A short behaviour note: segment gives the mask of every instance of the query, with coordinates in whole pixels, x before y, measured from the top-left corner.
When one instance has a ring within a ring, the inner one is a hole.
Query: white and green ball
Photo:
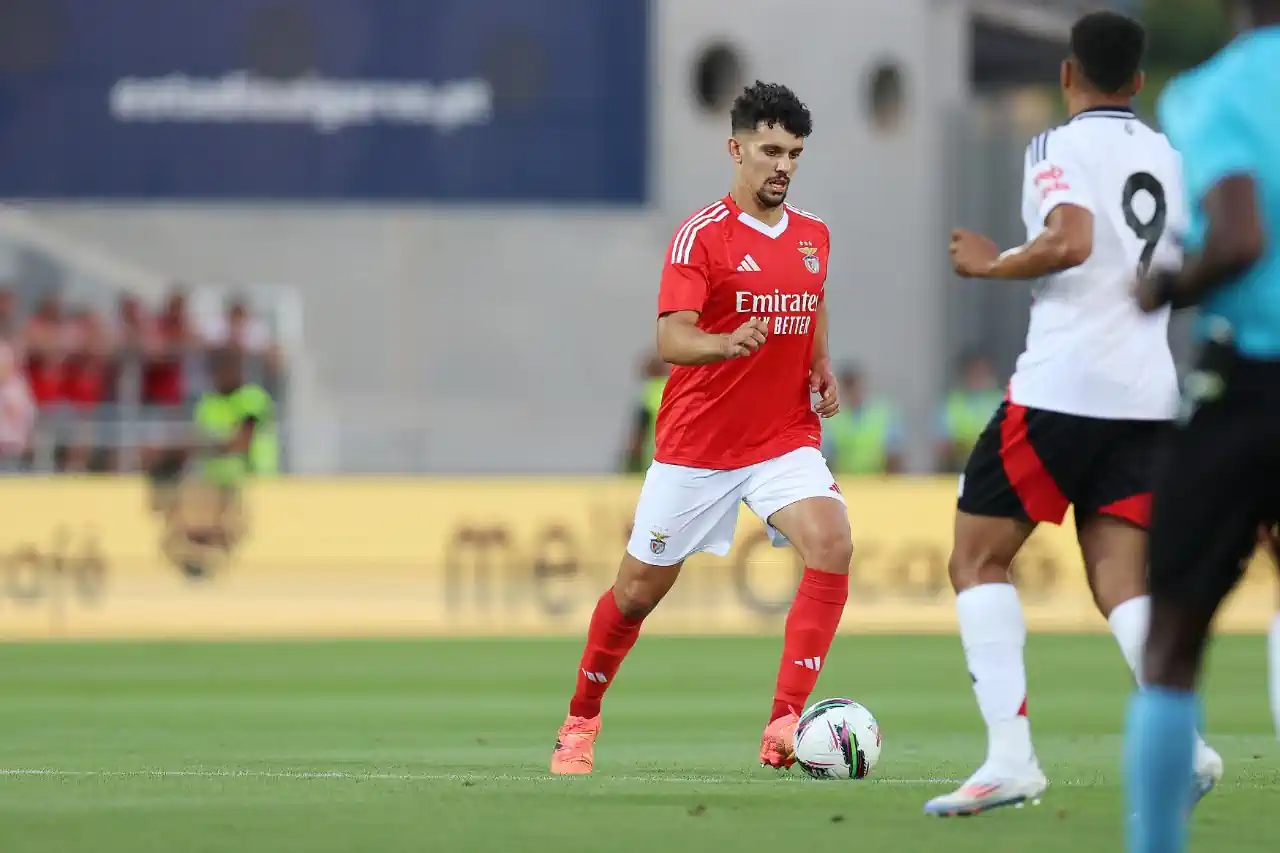
[[[881,751],[881,737],[878,722],[865,707],[849,699],[831,698],[814,703],[801,714],[794,733],[794,744],[797,763],[810,776],[817,779],[861,779],[868,776],[878,761]]]

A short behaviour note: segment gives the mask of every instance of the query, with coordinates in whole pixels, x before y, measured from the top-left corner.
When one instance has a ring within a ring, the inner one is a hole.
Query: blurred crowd
[[[833,472],[841,476],[899,474],[906,470],[905,456],[908,434],[900,409],[890,396],[874,392],[863,370],[856,364],[845,364],[839,370],[841,412],[823,422],[822,450]],[[1004,397],[1005,385],[989,356],[975,350],[959,358],[952,385],[938,404],[931,437],[933,448],[932,471],[939,473],[960,473],[974,445]],[[668,374],[668,366],[653,352],[641,363],[641,391],[624,451],[622,469],[636,474],[645,470],[653,456],[653,427]]]
[[[90,472],[139,470],[167,445],[188,420],[191,405],[208,386],[208,354],[216,348],[231,347],[242,354],[253,379],[279,394],[283,373],[281,354],[268,323],[253,313],[247,301],[236,297],[216,311],[194,311],[187,288],[177,284],[159,306],[149,306],[135,296],[124,294],[113,307],[66,304],[57,293],[45,293],[32,304],[22,304],[14,288],[0,285],[0,470]]]

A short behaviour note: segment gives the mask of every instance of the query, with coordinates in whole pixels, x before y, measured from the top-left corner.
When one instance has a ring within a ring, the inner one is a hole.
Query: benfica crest
[[[653,554],[658,555],[662,554],[665,550],[667,541],[669,534],[656,530],[651,531],[650,549]]]
[[[804,255],[804,262],[806,269],[813,274],[817,274],[821,271],[821,266],[817,248],[807,241],[802,241],[798,247],[799,251]]]

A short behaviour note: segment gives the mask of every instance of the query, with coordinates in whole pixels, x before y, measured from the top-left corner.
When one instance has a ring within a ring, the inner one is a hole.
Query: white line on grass
[[[247,778],[301,780],[320,780],[325,779],[369,781],[440,782],[510,782],[543,783],[556,781],[556,777],[540,775],[434,773],[365,773],[342,771],[276,771],[245,769],[172,770],[150,769],[122,771],[102,770],[72,770],[49,768],[13,768],[0,770],[0,777],[111,778]],[[739,778],[693,775],[637,775],[617,776],[599,774],[598,778],[608,781],[665,784],[734,785],[760,783],[773,784],[776,780],[753,777]],[[883,778],[873,780],[874,784],[913,786],[957,784],[964,780],[937,778],[911,779]],[[789,777],[779,774],[783,780]]]

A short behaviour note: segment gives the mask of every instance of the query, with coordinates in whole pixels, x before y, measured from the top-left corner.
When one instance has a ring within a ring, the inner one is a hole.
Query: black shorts
[[[1216,608],[1241,577],[1256,544],[1260,526],[1280,519],[1280,363],[1235,362],[1212,398],[1200,401],[1188,422],[1175,428],[1157,463],[1150,548],[1152,594],[1190,607]]]
[[[1107,420],[1028,408],[1006,400],[999,408],[974,447],[963,474],[958,502],[959,511],[974,515],[1012,518],[1026,521],[1062,524],[1069,506],[1074,506],[1078,518],[1098,513],[1113,516],[1145,528],[1149,522],[1156,450],[1169,425],[1163,421]]]

